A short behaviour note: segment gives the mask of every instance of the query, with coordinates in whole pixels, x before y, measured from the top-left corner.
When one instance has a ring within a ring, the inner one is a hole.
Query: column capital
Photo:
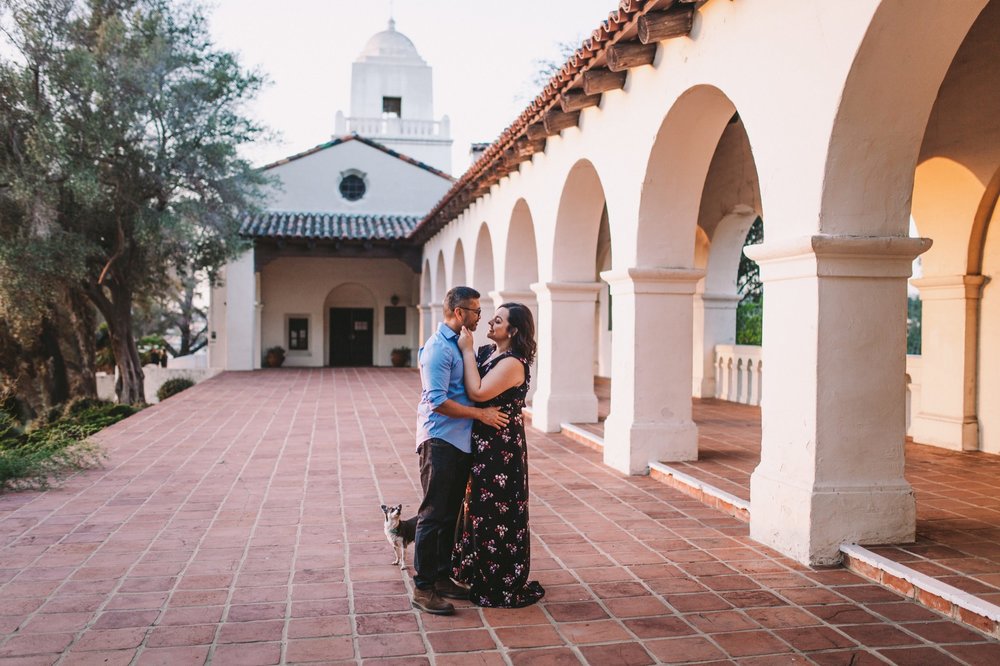
[[[721,307],[734,306],[742,300],[742,296],[738,294],[727,294],[706,292],[698,295],[706,305],[708,307]]]
[[[912,285],[919,289],[921,300],[978,300],[981,296],[982,287],[985,283],[985,275],[951,275],[949,276],[936,276],[919,278],[909,281]]]
[[[535,304],[537,301],[537,296],[534,291],[526,290],[495,290],[488,293],[493,302],[498,305],[507,302],[517,302],[527,304]]]
[[[855,236],[819,234],[772,241],[744,248],[745,255],[759,264],[764,282],[809,277],[846,277],[891,278],[910,277],[913,260],[932,246],[931,239],[896,236]]]
[[[677,294],[690,295],[695,293],[697,284],[705,275],[704,269],[687,268],[632,267],[626,269],[605,271],[600,274],[602,279],[610,285],[613,295],[628,294]]]
[[[533,292],[537,295],[539,302],[550,301],[568,302],[573,301],[580,301],[585,302],[594,301],[602,285],[597,282],[540,282],[530,285]]]

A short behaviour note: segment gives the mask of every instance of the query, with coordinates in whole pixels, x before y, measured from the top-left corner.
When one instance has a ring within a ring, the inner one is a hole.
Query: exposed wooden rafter
[[[694,4],[682,4],[669,11],[661,12],[651,12],[640,16],[637,22],[638,36],[641,44],[650,44],[677,37],[689,35],[692,27],[695,10]]]

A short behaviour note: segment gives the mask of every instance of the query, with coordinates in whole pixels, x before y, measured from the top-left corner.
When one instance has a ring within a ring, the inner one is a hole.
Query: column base
[[[596,423],[598,419],[598,402],[594,392],[570,395],[547,396],[539,393],[534,396],[532,404],[532,427],[550,433],[560,431],[562,423]]]
[[[947,449],[961,451],[972,451],[979,450],[979,425],[978,420],[965,420],[948,416],[923,413],[919,413],[913,417],[910,429],[911,437],[918,443],[932,445]]]
[[[709,378],[704,376],[704,378],[694,377],[692,384],[692,397],[697,398],[716,398],[717,383],[714,377]]]
[[[780,480],[767,475],[758,468],[751,476],[751,504],[750,537],[803,564],[817,566],[838,564],[841,557],[839,548],[842,543],[867,544],[893,544],[914,542],[915,536],[916,501],[911,486],[902,479],[890,486],[827,488],[795,486],[788,479]]]
[[[650,462],[675,462],[696,460],[698,452],[698,435],[697,426],[690,420],[667,422],[630,422],[626,419],[618,420],[611,414],[605,423],[604,448],[604,463],[621,472],[633,475],[648,474]]]

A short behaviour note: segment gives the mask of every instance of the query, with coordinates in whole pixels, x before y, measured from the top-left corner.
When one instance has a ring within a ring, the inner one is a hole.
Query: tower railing
[[[408,119],[395,117],[345,117],[345,133],[353,133],[374,138],[381,137],[404,138],[435,138],[448,139],[450,132],[449,123],[445,121]]]

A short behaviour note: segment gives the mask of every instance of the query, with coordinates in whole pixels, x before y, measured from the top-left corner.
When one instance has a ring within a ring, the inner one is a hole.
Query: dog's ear
[[[382,509],[383,513],[387,513],[387,506],[384,504],[381,505],[381,511]]]
[[[398,506],[397,504],[396,510],[401,513],[402,506],[400,503]]]

